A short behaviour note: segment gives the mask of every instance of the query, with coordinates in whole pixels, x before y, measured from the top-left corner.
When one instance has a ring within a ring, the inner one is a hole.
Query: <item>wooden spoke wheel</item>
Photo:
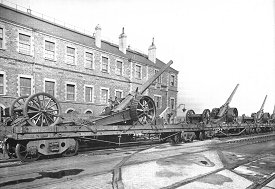
[[[57,99],[47,93],[41,92],[42,93],[37,93],[31,96],[26,100],[23,111],[24,115],[29,117],[29,119],[27,120],[30,125],[35,126],[43,127],[44,126],[53,126],[59,123],[61,110],[60,105],[57,100]]]
[[[131,106],[131,118],[132,116],[133,120],[137,120],[140,124],[146,124],[151,123],[155,120],[156,114],[156,107],[154,102],[152,98],[148,96],[142,96],[138,98],[135,101]]]
[[[40,153],[37,150],[37,148],[31,148],[27,147],[27,143],[25,142],[21,142],[23,143],[18,143],[16,146],[15,152],[18,159],[23,162],[31,162],[35,161],[40,157]]]
[[[14,100],[11,105],[9,111],[10,116],[14,118],[16,118],[21,115],[22,117],[23,113],[23,109],[25,102],[28,97],[26,94],[25,96],[21,96]]]
[[[205,109],[202,114],[202,120],[204,124],[208,124],[210,120],[210,110],[209,109]]]
[[[62,153],[62,156],[66,157],[70,157],[76,155],[78,151],[79,147],[79,143],[78,140],[75,140],[75,145],[70,146],[66,151]]]
[[[194,116],[195,112],[192,110],[188,110],[186,114],[186,122],[188,123],[192,123],[192,118],[191,118],[193,114]]]

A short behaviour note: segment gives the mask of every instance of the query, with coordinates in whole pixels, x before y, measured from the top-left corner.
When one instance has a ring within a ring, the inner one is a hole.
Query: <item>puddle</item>
[[[76,175],[85,170],[81,169],[69,169],[67,170],[63,170],[55,172],[38,172],[39,176],[32,178],[20,179],[18,180],[5,182],[0,184],[0,188],[4,186],[19,184],[21,183],[32,182],[36,180],[46,178],[50,178],[59,179],[66,176]]]
[[[202,182],[211,184],[216,185],[222,185],[226,182],[232,182],[234,181],[230,178],[220,174],[213,174],[211,175],[206,177],[198,180],[198,182]]]
[[[183,176],[183,174],[178,172],[173,172],[169,170],[165,169],[164,170],[158,171],[156,172],[156,176],[159,177],[165,177],[169,178],[177,176],[178,177],[179,176]]]

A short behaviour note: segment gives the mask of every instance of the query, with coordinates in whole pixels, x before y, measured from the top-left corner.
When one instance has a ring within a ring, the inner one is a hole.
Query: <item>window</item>
[[[21,96],[26,95],[30,95],[32,94],[31,90],[32,92],[31,78],[21,77],[20,78],[20,90],[19,95]]]
[[[4,29],[2,28],[0,28],[0,49],[4,48],[3,47],[4,39]]]
[[[109,67],[108,62],[108,58],[106,57],[102,57],[102,72],[103,72],[107,73],[108,71],[108,65]]]
[[[0,74],[0,94],[4,94],[4,74]]]
[[[170,86],[175,86],[175,76],[173,75],[171,75],[170,80]]]
[[[108,102],[108,89],[101,89],[101,103],[103,104],[107,104]]]
[[[90,87],[86,86],[85,89],[85,101],[88,102],[92,102],[93,100],[93,87]]]
[[[66,56],[66,62],[69,64],[75,64],[75,48],[69,47],[67,47]]]
[[[141,71],[142,70],[140,65],[136,65],[135,70],[135,76],[137,79],[141,79],[141,74],[142,76]]]
[[[162,83],[162,75],[160,75],[155,81],[158,83]],[[160,70],[155,70],[155,75],[158,71]]]
[[[69,108],[66,112],[68,114],[70,114],[74,112],[74,109]]]
[[[30,55],[31,53],[31,36],[20,33],[19,34],[19,52],[21,53]]]
[[[116,90],[115,92],[115,96],[119,99],[123,98],[122,97],[122,91]]]
[[[92,110],[87,110],[86,109],[85,114],[93,114]]]
[[[86,68],[94,69],[93,68],[93,54],[88,52],[85,52],[85,64]]]
[[[175,108],[175,100],[176,99],[172,98],[170,100],[170,107],[173,111]]]
[[[159,96],[155,95],[154,98],[155,104],[157,109],[160,109],[162,104],[161,100],[161,96]]]
[[[73,84],[67,84],[66,89],[67,87],[67,91],[66,98],[68,100],[74,101],[75,99],[75,85]]]
[[[55,44],[54,42],[46,41],[45,42],[45,58],[47,59],[54,60],[55,58]]]
[[[116,74],[118,75],[122,75],[122,62],[121,61],[117,61],[116,64]]]
[[[45,81],[45,92],[53,96],[55,96],[55,82],[53,81]]]

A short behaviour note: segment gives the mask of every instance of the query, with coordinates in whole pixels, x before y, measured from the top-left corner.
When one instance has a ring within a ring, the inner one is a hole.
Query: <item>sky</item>
[[[259,110],[266,94],[268,95],[264,111],[272,113],[275,103],[275,41],[274,0],[9,0],[9,1],[23,6],[78,27],[85,28],[93,32],[97,24],[101,25],[103,38],[107,39],[118,44],[118,37],[124,26],[127,37],[127,42],[132,48],[140,50],[146,54],[154,36],[157,53],[157,58],[166,63],[173,59],[172,67],[179,71],[178,80],[178,104],[184,103],[187,109],[192,109],[197,113],[201,113],[206,108],[210,109],[221,106],[225,102],[236,85],[240,84],[229,106],[238,108],[240,115],[244,114],[248,115]]]

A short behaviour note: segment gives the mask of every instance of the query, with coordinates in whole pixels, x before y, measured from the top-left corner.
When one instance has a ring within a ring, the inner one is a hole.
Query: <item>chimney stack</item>
[[[119,50],[123,52],[125,55],[126,53],[127,43],[126,39],[127,41],[127,37],[124,32],[124,26],[122,29],[122,34],[119,35]]]
[[[95,45],[99,48],[101,48],[101,28],[99,24],[98,24],[95,29]]]
[[[152,44],[149,46],[148,51],[148,59],[153,62],[156,63],[156,47],[154,43],[154,37],[152,40]]]

